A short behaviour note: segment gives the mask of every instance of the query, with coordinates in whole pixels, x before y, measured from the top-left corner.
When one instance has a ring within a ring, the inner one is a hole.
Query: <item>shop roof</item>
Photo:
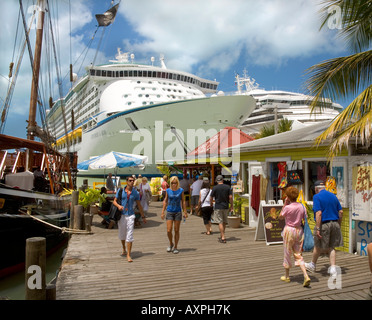
[[[331,120],[323,122],[308,126],[298,129],[289,131],[271,136],[259,139],[236,146],[228,149],[234,153],[237,152],[243,152],[256,151],[257,149],[264,150],[270,149],[291,148],[303,147],[312,146],[316,138],[330,126]]]
[[[221,155],[224,154],[224,149],[249,142],[254,140],[254,138],[235,127],[226,127],[221,130],[215,135],[200,145],[195,149],[187,154],[187,159],[194,158],[202,158]]]

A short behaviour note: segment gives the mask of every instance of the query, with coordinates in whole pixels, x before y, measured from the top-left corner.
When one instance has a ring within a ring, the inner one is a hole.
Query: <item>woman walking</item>
[[[140,200],[143,210],[145,214],[145,216],[147,212],[149,207],[149,203],[152,197],[151,188],[146,177],[142,177],[142,181],[138,188],[138,189],[140,193]]]
[[[167,248],[167,252],[173,252],[175,254],[179,253],[178,246],[179,239],[180,225],[182,218],[182,210],[181,205],[183,208],[184,218],[188,218],[187,212],[184,195],[183,189],[179,187],[179,181],[177,177],[173,176],[170,180],[170,188],[166,189],[165,198],[163,202],[163,207],[161,217],[164,221],[165,215],[165,210],[167,210],[166,218],[167,228],[167,234],[169,241],[169,247]],[[174,242],[173,239],[173,235],[172,231],[174,228]]]
[[[201,210],[204,225],[206,229],[206,235],[210,235],[212,234],[211,221],[211,216],[213,212],[213,208],[210,202],[210,196],[212,191],[210,188],[210,182],[208,181],[203,181],[202,187],[200,191],[198,206]]]
[[[281,276],[281,281],[290,282],[289,274],[289,270],[292,266],[291,255],[293,255],[295,260],[295,265],[300,267],[304,275],[304,281],[303,286],[307,288],[310,284],[310,279],[307,273],[302,255],[302,247],[304,238],[304,234],[302,224],[302,219],[307,219],[306,210],[302,204],[295,201],[298,197],[299,193],[298,189],[291,186],[286,189],[286,194],[287,196],[285,200],[284,206],[280,214],[279,219],[285,219],[285,226],[283,232],[284,256],[284,260],[283,265],[285,269],[285,276]]]

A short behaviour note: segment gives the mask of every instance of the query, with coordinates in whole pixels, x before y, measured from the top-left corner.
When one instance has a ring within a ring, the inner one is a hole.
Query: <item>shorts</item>
[[[168,212],[167,210],[166,219],[167,220],[182,221],[182,213],[180,212],[175,212],[177,213],[172,212]]]
[[[316,229],[314,229],[314,246],[315,246],[322,249],[333,248],[343,246],[343,242],[341,230],[339,223],[336,221],[328,221],[330,222],[322,223],[321,228],[320,234],[322,237],[322,239],[319,239],[316,235]]]
[[[194,206],[198,205],[199,199],[199,195],[192,195],[191,198],[191,205]]]
[[[201,209],[204,225],[210,224],[209,223],[211,219],[211,216],[213,212],[213,207],[209,206],[204,206],[206,207],[202,207]]]
[[[118,225],[118,236],[121,241],[134,242],[133,233],[135,217],[135,216],[134,214],[132,215],[122,215],[120,219],[119,219],[117,223]]]
[[[228,224],[227,218],[229,209],[214,209],[213,220],[214,222],[219,224],[224,223]]]

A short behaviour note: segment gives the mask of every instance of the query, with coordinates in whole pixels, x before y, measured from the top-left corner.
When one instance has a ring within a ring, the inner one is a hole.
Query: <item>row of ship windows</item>
[[[130,70],[118,71],[104,70],[90,69],[90,76],[113,77],[121,78],[126,77],[142,77],[149,78],[170,79],[179,81],[193,84],[206,89],[217,90],[217,84],[207,82],[203,82],[194,78],[187,76],[173,73],[156,71],[140,70]]]
[[[99,104],[100,100],[97,100],[93,103],[92,103],[86,107],[83,111],[78,113],[79,114],[74,114],[74,119],[75,123],[77,123],[85,120],[91,117],[93,113],[97,113],[99,109],[98,107],[93,110],[92,109]],[[60,128],[64,128],[63,123],[63,119],[61,116],[56,122],[52,124],[53,127]],[[71,120],[67,120],[67,127],[71,127]],[[71,108],[66,111],[72,113]],[[81,117],[86,114],[87,115],[83,118],[81,118]],[[86,113],[90,112],[87,114]]]

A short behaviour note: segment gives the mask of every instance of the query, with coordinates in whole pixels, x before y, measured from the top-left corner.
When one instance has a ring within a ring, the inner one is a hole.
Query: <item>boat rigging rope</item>
[[[28,215],[32,218],[38,221],[47,225],[55,228],[61,230],[62,233],[67,233],[84,234],[91,234],[92,232],[85,230],[81,230],[64,227],[59,227],[57,226],[42,220],[34,216],[33,217],[29,211],[26,212],[22,211],[22,212],[27,214]]]

